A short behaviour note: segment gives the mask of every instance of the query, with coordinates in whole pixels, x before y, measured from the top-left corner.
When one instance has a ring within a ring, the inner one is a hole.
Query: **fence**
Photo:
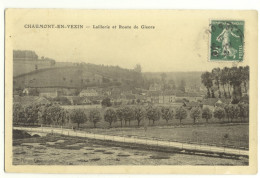
[[[202,152],[211,152],[216,153],[238,155],[248,156],[249,155],[249,151],[245,149],[238,149],[227,147],[220,147],[212,145],[206,144],[191,143],[186,143],[175,141],[171,141],[162,140],[154,138],[140,137],[130,136],[132,137],[113,135],[109,135],[92,133],[84,131],[76,130],[72,129],[74,128],[69,129],[61,127],[34,127],[36,128],[30,127],[32,128],[24,127],[14,127],[14,129],[20,130],[24,130],[29,132],[46,133],[59,134],[84,138],[94,139],[108,141],[118,142],[143,145],[150,146],[165,147],[174,149],[189,150],[196,150]]]

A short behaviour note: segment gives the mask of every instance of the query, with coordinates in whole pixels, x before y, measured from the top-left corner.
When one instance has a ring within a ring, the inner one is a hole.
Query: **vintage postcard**
[[[257,11],[201,10],[86,10],[52,9],[6,9],[5,14],[5,171],[10,172],[51,173],[98,173],[159,174],[257,174],[257,58],[258,38]]]

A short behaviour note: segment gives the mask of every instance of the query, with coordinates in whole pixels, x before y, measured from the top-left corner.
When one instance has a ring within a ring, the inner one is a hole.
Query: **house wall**
[[[203,105],[203,110],[206,106],[207,107],[213,111],[215,107],[211,105]]]
[[[173,95],[160,95],[159,98],[159,103],[166,103],[164,104],[170,103],[174,103],[176,101],[176,97]]]
[[[80,97],[89,96],[98,96],[98,93],[90,92],[81,92],[80,95]]]
[[[48,92],[50,93],[47,92],[45,93],[40,93],[39,96],[44,97],[50,98],[54,98],[58,97],[58,93],[56,92]]]
[[[204,98],[200,97],[178,97],[180,96],[177,97],[176,95],[175,100],[181,100],[186,99],[190,101],[191,103],[191,101],[198,102],[196,101],[201,100]]]

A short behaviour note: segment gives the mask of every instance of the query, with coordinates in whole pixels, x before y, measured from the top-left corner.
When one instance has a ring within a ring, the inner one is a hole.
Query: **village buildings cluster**
[[[158,84],[152,84],[148,90],[137,88],[133,90],[123,90],[122,88],[118,87],[100,88],[96,87],[88,88],[80,90],[75,88],[25,88],[19,93],[16,91],[14,91],[14,103],[20,103],[24,105],[31,104],[31,103],[42,104],[51,103],[63,105],[101,105],[102,99],[109,98],[112,104],[116,106],[119,105],[149,104],[150,103],[160,105],[185,106],[189,109],[193,107],[200,107],[202,108],[206,106],[213,109],[216,105],[229,104],[231,100],[222,98],[204,98],[205,91],[201,89],[192,90],[192,88],[187,89],[187,93],[177,89],[175,90],[162,90],[162,87]]]

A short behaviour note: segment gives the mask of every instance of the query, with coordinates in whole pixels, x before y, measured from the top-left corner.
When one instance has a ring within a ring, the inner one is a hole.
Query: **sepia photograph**
[[[193,169],[203,170],[204,165],[208,167],[208,171],[217,169],[222,173],[234,173],[255,172],[257,164],[257,131],[256,127],[257,117],[257,37],[257,11],[222,11],[218,11],[130,10],[122,11],[116,10],[90,10],[6,9],[6,76],[5,95],[6,105],[5,128],[6,167],[9,172],[47,172],[53,165],[71,172],[70,166],[78,167],[82,173],[87,165],[106,170],[107,166],[113,166],[114,170],[127,166],[130,173],[135,173],[133,166],[140,168],[137,172],[148,172],[139,170],[144,166],[165,167],[167,173],[175,172],[174,168],[192,166],[191,172],[196,173]]]

